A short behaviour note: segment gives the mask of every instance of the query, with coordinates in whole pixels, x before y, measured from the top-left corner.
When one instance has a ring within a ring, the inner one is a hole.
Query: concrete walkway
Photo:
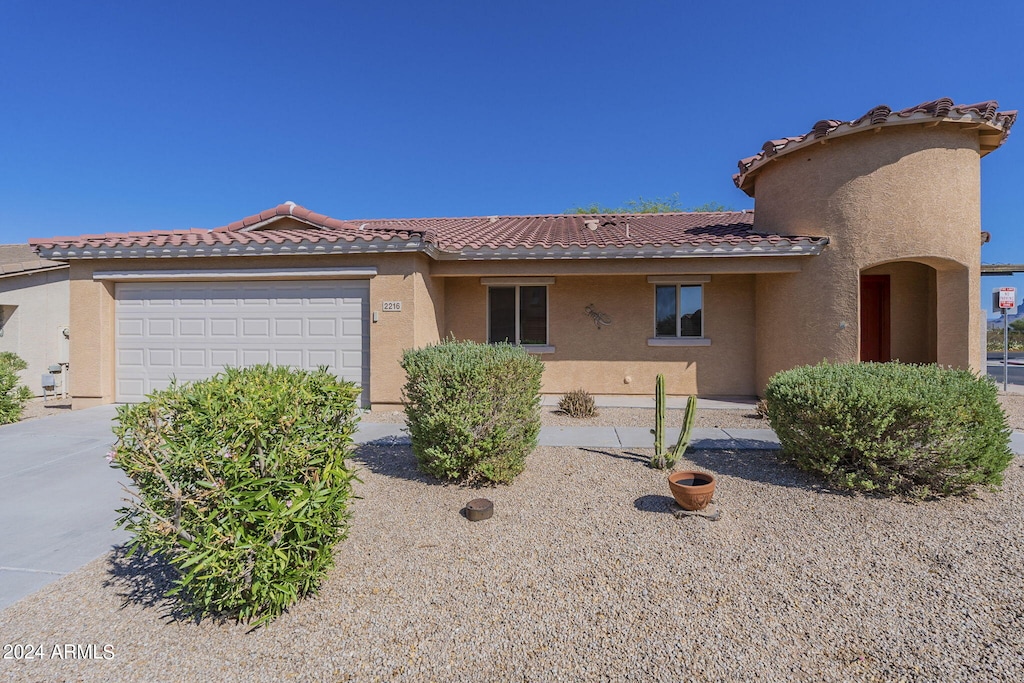
[[[653,448],[653,437],[648,427],[578,426],[567,427],[543,426],[538,439],[540,446],[562,446],[616,448]],[[696,449],[779,449],[778,439],[770,429],[715,429],[694,429],[690,447]],[[356,435],[356,442],[361,444],[384,439],[393,443],[409,443],[409,438],[404,425],[391,423],[362,423]],[[679,436],[679,428],[666,429],[666,441],[673,445]]]
[[[124,495],[120,483],[127,480],[121,471],[109,467],[104,457],[115,441],[110,427],[117,408],[109,405],[30,420],[0,427],[0,550],[0,610],[129,540],[128,533],[112,529]],[[540,445],[594,448],[653,448],[653,440],[649,428],[580,426],[566,427],[543,426],[539,439]],[[774,449],[779,447],[774,433],[767,429],[695,429],[691,447],[701,449]],[[389,443],[409,443],[409,438],[402,424],[362,422],[355,438],[357,444],[383,440]],[[1024,455],[1024,434],[1015,431],[1010,442],[1015,453]],[[679,429],[666,431],[666,439],[674,444]]]

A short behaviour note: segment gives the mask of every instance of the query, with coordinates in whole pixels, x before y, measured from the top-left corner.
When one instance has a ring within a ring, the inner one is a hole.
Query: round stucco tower
[[[754,230],[780,234],[828,237],[828,247],[805,264],[799,274],[758,274],[756,286],[756,384],[762,389],[774,372],[827,359],[831,361],[894,360],[981,369],[980,256],[980,158],[1003,143],[1015,119],[1017,112],[998,112],[996,102],[959,106],[944,98],[898,112],[881,105],[853,122],[821,121],[805,136],[769,141],[758,155],[742,160],[735,184],[755,199]]]

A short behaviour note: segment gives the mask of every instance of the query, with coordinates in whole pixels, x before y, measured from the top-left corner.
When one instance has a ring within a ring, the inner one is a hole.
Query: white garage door
[[[117,400],[123,402],[142,401],[147,393],[167,386],[174,377],[180,382],[210,377],[227,366],[244,366],[269,363],[307,369],[328,366],[335,375],[363,386],[362,405],[368,401],[369,371],[368,280],[319,280],[309,281],[172,282],[118,283],[115,287],[117,326],[116,344]]]

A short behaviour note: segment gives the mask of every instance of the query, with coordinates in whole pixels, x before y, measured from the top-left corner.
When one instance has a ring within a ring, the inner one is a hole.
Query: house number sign
[[[382,301],[382,310],[385,312],[400,312],[402,309],[402,301]]]

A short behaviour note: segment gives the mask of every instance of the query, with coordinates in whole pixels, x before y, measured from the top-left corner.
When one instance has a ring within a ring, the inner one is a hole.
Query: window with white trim
[[[703,338],[702,310],[703,285],[672,284],[670,285],[655,285],[655,336],[659,338]]]
[[[488,343],[505,342],[524,345],[547,345],[548,312],[547,301],[547,286],[517,285],[513,286],[489,286],[488,291]]]

